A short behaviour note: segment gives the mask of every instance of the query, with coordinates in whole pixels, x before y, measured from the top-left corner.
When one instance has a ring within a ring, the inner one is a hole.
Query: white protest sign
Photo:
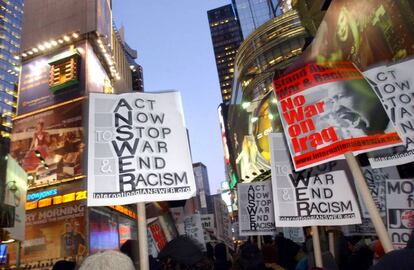
[[[404,147],[398,147],[388,150],[375,151],[369,155],[371,164],[374,168],[400,165],[414,161],[414,108],[412,105],[414,102],[414,80],[412,71],[414,68],[414,60],[409,60],[389,66],[384,65],[365,71],[364,74],[376,92],[384,106],[389,117],[395,126],[397,131],[404,142]]]
[[[387,179],[399,179],[399,173],[395,167],[382,168],[374,169],[369,166],[366,166],[361,168],[370,192],[375,203],[381,216],[381,217],[385,217],[386,213],[385,183]],[[367,208],[358,189],[357,188],[358,197],[361,208],[362,213],[362,217],[366,218],[370,218],[370,216]]]
[[[285,237],[291,240],[296,243],[303,243],[306,241],[303,229],[302,227],[284,227],[283,229],[283,233]]]
[[[185,234],[184,225],[184,216],[185,218],[184,211],[184,207],[173,207],[169,208],[174,221],[176,227],[179,235],[183,235]]]
[[[282,133],[269,135],[271,153],[272,167],[272,181],[275,215],[276,227],[293,227],[356,224],[360,223],[361,219],[357,203],[347,179],[346,174],[344,170],[345,166],[343,161],[334,161],[295,173],[292,169],[286,145]]]
[[[201,214],[201,221],[204,232],[204,236],[205,242],[207,242],[211,241],[211,237],[210,234],[215,234],[215,229],[214,214]]]
[[[371,219],[367,218],[362,218],[362,223],[360,224],[349,225],[343,226],[342,227],[343,234],[346,236],[357,236],[361,235],[366,236],[376,236],[377,234],[374,227],[372,222]]]
[[[243,236],[254,235],[273,235],[276,231],[274,218],[274,214],[272,192],[271,181],[261,181],[263,182],[248,183],[244,184],[240,183],[238,185],[238,194],[239,210],[238,214],[239,218],[239,234]]]
[[[388,230],[393,244],[395,248],[404,248],[409,240],[411,233],[414,228],[414,179],[388,179],[386,183],[387,215],[388,219]]]
[[[195,240],[199,243],[203,250],[205,249],[205,244],[204,233],[201,221],[201,217],[200,214],[194,214],[192,215],[186,216],[184,220],[184,226],[185,234],[189,237]]]
[[[182,200],[192,197],[195,193],[195,182],[181,102],[181,98],[179,92],[166,92],[162,93],[130,93],[118,95],[91,93],[89,97],[89,125],[88,148],[88,206],[116,205],[150,201]]]
[[[231,221],[226,203],[220,198],[216,197],[214,197],[214,210],[217,229],[217,237],[218,239],[223,241],[229,248],[234,249],[233,241],[232,226]]]

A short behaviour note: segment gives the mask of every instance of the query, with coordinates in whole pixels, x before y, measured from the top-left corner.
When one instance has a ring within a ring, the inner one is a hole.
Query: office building
[[[208,17],[214,51],[222,98],[224,103],[228,103],[231,97],[231,91],[233,79],[234,67],[234,62],[238,47],[239,47],[242,41],[242,36],[239,23],[235,15],[232,5],[227,5],[208,11]]]
[[[23,0],[10,0],[0,2],[0,62],[0,109],[1,113],[0,130],[0,138],[9,138],[12,125],[12,118],[16,112],[16,104],[17,88],[20,64],[19,54],[20,50],[23,8]]]

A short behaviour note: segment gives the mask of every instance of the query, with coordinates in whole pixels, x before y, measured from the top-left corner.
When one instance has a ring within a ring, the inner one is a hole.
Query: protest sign
[[[231,221],[226,203],[220,198],[216,197],[214,197],[214,210],[217,229],[217,238],[225,243],[229,248],[234,249],[233,241],[232,226]]]
[[[244,184],[240,183],[238,184],[239,220],[239,234],[243,236],[254,235],[273,235],[276,231],[274,217],[274,213],[272,197],[272,192],[271,181],[261,181],[263,182],[248,183]]]
[[[399,179],[399,174],[396,168],[384,168],[374,169],[369,166],[361,167],[366,182],[373,199],[382,218],[386,216],[386,209],[385,186],[385,181],[388,179]],[[363,218],[369,218],[370,216],[367,208],[358,189],[357,190],[358,197],[361,208]]]
[[[272,161],[272,183],[274,203],[275,217],[277,227],[296,227],[309,226],[336,225],[357,224],[361,222],[359,209],[345,173],[345,164],[341,161],[334,161],[295,173],[292,170],[287,148],[283,138],[283,134],[279,133],[269,135]]]
[[[397,132],[390,125],[390,121],[379,99],[361,74],[351,62],[336,62],[326,66],[314,64],[308,64],[304,67],[281,77],[275,77],[274,84],[275,93],[278,100],[278,107],[294,166],[296,170],[308,168],[332,160],[343,158],[343,154],[350,152],[357,154],[402,144]]]
[[[151,242],[154,242],[156,248],[159,253],[166,245],[167,243],[168,242],[157,217],[153,219],[147,221],[147,233],[151,234],[152,240]]]
[[[184,225],[184,207],[172,207],[170,208],[169,208],[173,219],[177,230],[179,235],[183,235],[185,234]]]
[[[204,233],[202,225],[201,218],[200,214],[194,214],[192,215],[186,216],[184,220],[184,226],[185,234],[189,237],[195,240],[200,246],[204,251],[205,249],[205,242]]]
[[[393,244],[395,248],[404,248],[407,244],[414,226],[414,179],[388,179],[386,183],[387,215],[388,219],[388,230]]]
[[[165,92],[163,93],[130,93],[118,95],[110,95],[91,93],[89,101],[88,187],[88,205],[93,206],[125,204],[148,201],[158,201],[187,199],[195,195],[195,183],[186,130],[182,110],[180,94],[176,92]]]
[[[284,227],[283,230],[284,237],[293,241],[293,242],[301,244],[305,242],[306,241],[303,229],[302,227]]]
[[[376,236],[377,234],[373,225],[373,224],[369,218],[363,218],[361,219],[362,223],[360,224],[356,224],[352,225],[342,226],[342,231],[345,236]]]
[[[412,105],[414,101],[414,80],[412,76],[412,70],[414,67],[414,60],[408,60],[401,63],[387,66],[381,66],[365,71],[364,74],[376,92],[384,106],[389,117],[395,126],[397,131],[405,144],[397,149],[372,153],[370,161],[373,167],[383,167],[400,165],[414,161],[414,109]]]
[[[211,241],[212,239],[211,235],[214,235],[215,233],[215,229],[214,214],[201,214],[201,221],[204,232],[204,239],[206,243]]]

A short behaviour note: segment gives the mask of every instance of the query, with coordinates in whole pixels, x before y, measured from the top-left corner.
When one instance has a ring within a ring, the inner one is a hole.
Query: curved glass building
[[[297,11],[291,10],[265,23],[249,36],[241,45],[238,51],[235,62],[235,69],[231,103],[229,107],[227,126],[229,133],[229,139],[235,160],[232,170],[236,173],[239,182],[248,182],[270,177],[270,157],[268,139],[268,133],[281,131],[281,127],[276,106],[276,101],[273,95],[272,81],[275,71],[282,70],[291,64],[297,56],[301,54],[306,40],[310,36],[302,25]]]

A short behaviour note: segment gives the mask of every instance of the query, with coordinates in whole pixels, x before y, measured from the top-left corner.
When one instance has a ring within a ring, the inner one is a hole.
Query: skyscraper
[[[256,29],[269,20],[281,14],[281,2],[285,2],[278,0],[232,0],[234,6],[236,10],[237,16],[240,22],[242,32],[245,39]]]
[[[9,138],[12,124],[11,118],[16,114],[16,105],[17,87],[20,62],[18,55],[20,50],[20,43],[23,8],[23,0],[10,0],[8,1],[1,1],[0,6],[0,87],[0,109],[1,113],[0,132],[0,138]]]
[[[222,98],[224,103],[228,103],[231,98],[231,93],[234,70],[234,62],[237,50],[243,40],[240,26],[233,9],[232,5],[227,5],[208,11],[208,17],[216,62],[219,79]]]

